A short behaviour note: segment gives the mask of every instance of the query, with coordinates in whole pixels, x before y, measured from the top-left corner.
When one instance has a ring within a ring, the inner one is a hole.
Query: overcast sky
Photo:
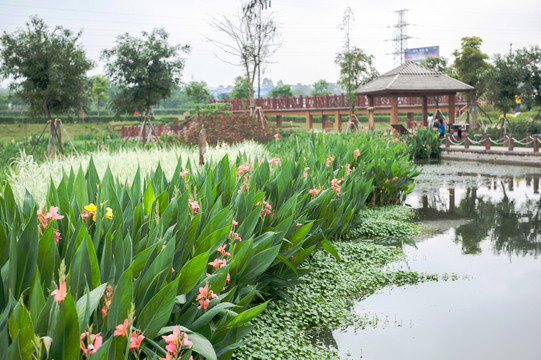
[[[407,35],[412,37],[407,44],[409,48],[440,45],[440,55],[452,60],[452,52],[460,47],[460,39],[465,36],[480,36],[484,42],[481,49],[492,57],[496,53],[508,52],[511,44],[514,49],[541,44],[541,0],[497,0],[487,1],[465,0],[442,1],[426,0],[412,1],[384,0],[272,0],[270,11],[274,12],[282,38],[282,46],[273,57],[263,76],[272,79],[275,83],[280,80],[287,84],[311,84],[321,79],[336,83],[338,76],[338,68],[334,61],[336,55],[343,47],[344,34],[337,27],[347,6],[351,6],[355,16],[351,43],[375,56],[375,64],[380,73],[394,68],[393,49],[394,26],[399,18],[395,10],[406,9]],[[169,31],[171,44],[190,44],[193,50],[186,57],[186,64],[182,81],[204,81],[211,86],[232,84],[235,77],[242,74],[242,69],[226,63],[219,58],[227,57],[207,38],[222,37],[209,26],[211,19],[235,15],[241,8],[241,0],[156,0],[152,1],[132,0],[93,0],[89,1],[67,0],[0,0],[0,31],[12,32],[19,28],[23,28],[31,15],[37,14],[50,26],[60,25],[83,33],[81,40],[88,55],[97,65],[92,74],[101,73],[103,68],[99,60],[100,52],[106,48],[112,48],[118,35],[126,32],[139,36],[142,31],[162,27]]]

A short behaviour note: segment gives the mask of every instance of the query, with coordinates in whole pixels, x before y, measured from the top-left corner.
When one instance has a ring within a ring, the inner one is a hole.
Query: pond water
[[[411,286],[387,288],[354,305],[353,311],[373,320],[373,326],[360,330],[334,331],[332,335],[342,358],[379,360],[398,359],[541,359],[541,207],[541,196],[539,192],[541,169],[448,161],[433,165],[424,165],[416,187],[405,202],[418,211],[419,219],[429,230],[415,241],[418,248],[405,248],[406,261],[391,266],[420,272],[458,274],[458,280],[431,282]]]

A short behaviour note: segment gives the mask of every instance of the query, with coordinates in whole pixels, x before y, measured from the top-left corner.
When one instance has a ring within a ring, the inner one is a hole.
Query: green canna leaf
[[[107,286],[107,282],[97,287],[93,290],[85,294],[79,298],[76,304],[76,308],[79,322],[81,328],[80,331],[81,333],[85,331],[88,327],[88,319],[92,313],[96,310],[103,295]]]
[[[150,338],[154,338],[162,326],[167,323],[176,300],[177,289],[179,281],[179,277],[161,289],[144,307],[136,320],[137,326],[144,334]]]
[[[116,326],[122,323],[128,316],[131,304],[133,301],[133,289],[131,268],[128,268],[121,276],[116,286],[106,319],[106,332],[112,329]]]
[[[57,307],[55,311],[55,326],[52,332],[51,336],[53,340],[51,345],[50,354],[50,358],[57,359],[78,359],[80,351],[79,347],[80,339],[80,328],[75,303],[69,291],[64,300],[60,303],[56,305]]]
[[[241,313],[231,320],[231,321],[225,326],[229,328],[237,324],[241,325],[249,321],[265,310],[270,300],[268,300],[268,301],[245,311]]]
[[[177,294],[185,294],[192,290],[200,281],[202,277],[205,273],[209,259],[209,252],[207,251],[196,256],[187,262],[180,270],[178,277],[179,280],[178,285]]]
[[[18,338],[18,343],[22,360],[31,360],[32,358],[34,334],[32,321],[29,313],[25,306],[20,302],[18,302],[10,316],[9,321],[9,334],[12,339]]]

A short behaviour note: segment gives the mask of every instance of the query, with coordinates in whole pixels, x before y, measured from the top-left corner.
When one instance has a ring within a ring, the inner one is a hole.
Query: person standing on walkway
[[[441,120],[441,122],[439,126],[439,130],[440,138],[443,138],[445,133],[445,124],[443,120]]]

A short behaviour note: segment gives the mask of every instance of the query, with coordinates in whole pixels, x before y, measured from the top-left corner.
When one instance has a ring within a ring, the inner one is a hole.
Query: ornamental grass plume
[[[37,203],[44,203],[49,186],[43,186],[43,179],[51,179],[57,187],[60,182],[64,173],[68,174],[72,168],[76,173],[80,167],[85,173],[92,157],[100,179],[109,167],[114,177],[127,180],[131,182],[135,175],[134,169],[140,168],[142,177],[149,176],[159,163],[167,178],[171,179],[175,170],[180,156],[184,167],[190,162],[196,164],[199,160],[199,150],[195,147],[181,147],[161,148],[157,146],[150,149],[125,149],[115,152],[99,151],[77,156],[67,156],[60,158],[48,159],[42,163],[36,162],[32,156],[27,156],[24,152],[16,159],[7,173],[7,177],[15,196],[19,201],[23,202],[26,189],[33,196]],[[263,145],[252,141],[247,141],[231,146],[219,145],[209,148],[205,154],[205,160],[210,163],[216,163],[227,154],[232,164],[236,161],[237,157],[245,155],[250,159],[261,158],[268,158],[269,154]]]

